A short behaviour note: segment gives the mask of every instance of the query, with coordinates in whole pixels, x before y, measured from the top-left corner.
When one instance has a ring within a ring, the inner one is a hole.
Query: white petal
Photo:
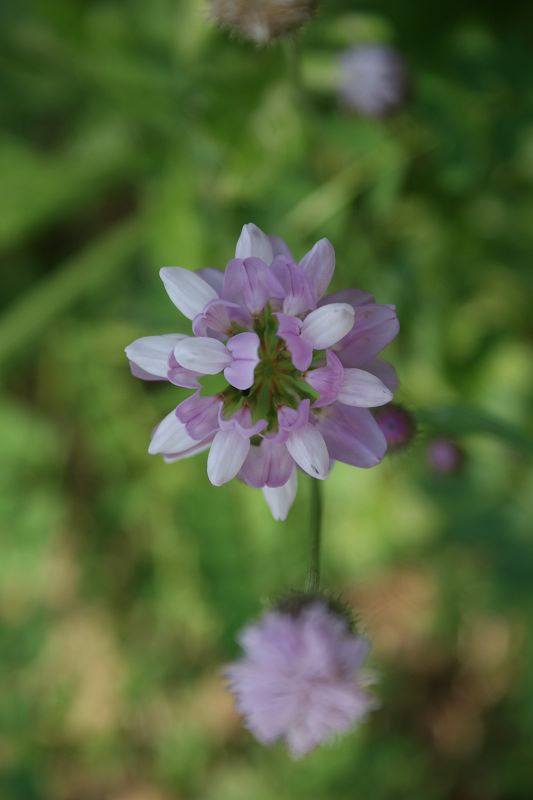
[[[244,259],[250,257],[257,257],[264,261],[267,265],[271,264],[274,257],[272,243],[267,235],[253,223],[244,225],[236,246],[236,258]]]
[[[203,374],[215,374],[219,372],[231,363],[232,357],[228,352],[225,345],[218,340],[208,337],[186,337],[177,343],[174,349],[174,355],[179,364],[185,368]]]
[[[219,297],[214,288],[195,272],[179,267],[165,267],[160,270],[160,276],[167,292],[174,305],[188,318],[192,320],[195,316],[203,311],[208,302]]]
[[[308,424],[291,433],[286,443],[287,448],[294,461],[306,472],[313,477],[319,479],[323,480],[327,478],[329,472],[330,460],[329,454],[322,434],[312,424]]]
[[[392,393],[378,377],[364,370],[356,368],[349,368],[344,370],[343,381],[339,392],[338,399],[343,404],[352,406],[368,408],[383,405],[391,400],[393,396]]]
[[[161,453],[166,454],[177,454],[197,445],[198,441],[189,436],[185,426],[176,416],[174,409],[161,421],[153,433],[148,452],[153,455]]]
[[[345,303],[333,303],[318,308],[307,315],[302,325],[301,336],[313,344],[314,349],[327,349],[344,337],[352,329],[355,318],[355,311],[351,306]]]
[[[200,453],[206,450],[210,447],[212,440],[212,436],[209,439],[198,442],[193,446],[178,454],[164,455],[164,461],[167,463],[171,463]]]
[[[229,481],[237,475],[245,461],[250,448],[250,440],[233,430],[221,430],[215,435],[208,458],[207,471],[209,479],[214,486],[219,486]]]
[[[287,483],[278,488],[265,487],[262,489],[263,495],[270,509],[275,520],[284,521],[286,518],[295,498],[297,490],[297,471],[294,470]]]
[[[163,378],[167,378],[168,368],[168,361],[176,343],[180,340],[186,337],[182,334],[166,334],[166,335],[142,337],[136,340],[125,348],[126,357],[143,370],[151,375]]]

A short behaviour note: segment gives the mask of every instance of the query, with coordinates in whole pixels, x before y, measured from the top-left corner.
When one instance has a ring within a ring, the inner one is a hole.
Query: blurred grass
[[[371,15],[342,0],[326,3],[302,42],[311,113],[304,119],[294,108],[281,48],[256,49],[210,29],[196,0],[25,1],[0,6],[0,169],[0,442],[0,799],[18,800],[183,800],[409,798],[468,800],[529,800],[533,791],[530,758],[533,717],[532,648],[527,632],[533,605],[531,351],[533,168],[530,3],[450,2],[438,12],[421,2],[375,0]],[[421,433],[408,451],[367,472],[337,465],[325,489],[324,581],[353,604],[372,640],[382,708],[363,729],[295,764],[280,747],[261,749],[243,729],[220,678],[220,665],[236,655],[235,632],[271,600],[305,580],[307,486],[302,478],[298,500],[285,526],[272,522],[259,494],[237,483],[216,490],[207,483],[204,456],[169,466],[146,455],[150,429],[184,394],[172,387],[138,382],[130,376],[122,348],[138,336],[188,328],[168,301],[156,274],[162,264],[224,266],[242,225],[249,220],[286,237],[297,256],[321,236],[331,237],[338,255],[334,289],[356,284],[397,305],[403,331],[389,353],[403,380],[399,398],[420,415]],[[413,99],[405,113],[385,122],[365,121],[340,110],[334,92],[337,52],[352,40],[391,39],[405,54],[415,77]],[[469,455],[461,474],[444,479],[428,473],[423,449],[431,431],[454,434]]]

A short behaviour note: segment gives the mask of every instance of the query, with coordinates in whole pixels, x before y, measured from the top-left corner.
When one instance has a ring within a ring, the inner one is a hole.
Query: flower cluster
[[[354,288],[326,295],[335,267],[335,253],[329,241],[323,238],[297,263],[283,240],[265,234],[253,224],[244,225],[234,256],[223,272],[209,267],[195,272],[179,267],[164,267],[160,274],[172,302],[192,323],[193,335],[171,334],[139,338],[125,349],[134,375],[147,380],[166,380],[193,393],[170,412],[154,430],[148,452],[163,455],[168,463],[209,449],[207,468],[209,480],[218,487],[236,477],[262,490],[275,519],[285,519],[297,490],[297,468],[320,480],[326,479],[335,460],[359,467],[372,467],[380,462],[386,451],[386,439],[368,409],[388,403],[397,384],[394,368],[377,355],[396,335],[399,328],[394,306],[375,303],[371,294]]]
[[[375,698],[364,690],[359,670],[369,651],[369,643],[351,631],[345,617],[331,609],[323,599],[312,600],[294,611],[269,610],[259,622],[244,629],[239,637],[245,656],[227,668],[226,672],[239,709],[243,714],[250,730],[261,743],[270,744],[283,737],[292,755],[298,758],[305,755],[319,744],[330,739],[334,734],[345,732],[377,705]]]

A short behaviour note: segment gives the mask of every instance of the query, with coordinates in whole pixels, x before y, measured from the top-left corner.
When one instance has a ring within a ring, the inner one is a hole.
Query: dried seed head
[[[310,20],[316,10],[317,0],[210,0],[210,15],[216,24],[230,29],[242,37],[253,41],[259,44],[265,44],[278,37],[299,29]]]

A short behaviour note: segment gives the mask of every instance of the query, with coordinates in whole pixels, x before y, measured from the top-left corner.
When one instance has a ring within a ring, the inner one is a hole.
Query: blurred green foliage
[[[532,644],[527,632],[533,608],[532,333],[533,175],[532,4],[451,1],[436,8],[420,0],[328,1],[303,37],[303,73],[309,96],[304,116],[296,106],[281,47],[255,48],[211,29],[197,0],[21,0],[0,5],[0,254],[0,535],[0,799],[5,800],[334,800],[408,798],[470,800],[531,800],[533,718]],[[259,494],[235,482],[218,490],[207,483],[203,456],[168,467],[145,453],[150,429],[183,396],[173,387],[138,382],[130,376],[122,348],[137,336],[184,329],[156,276],[159,265],[224,266],[243,223],[250,221],[286,237],[298,255],[323,235],[333,240],[339,261],[334,286],[358,285],[397,305],[403,330],[389,354],[402,378],[399,399],[420,413],[420,435],[409,451],[368,472],[337,465],[326,487],[324,582],[352,603],[373,641],[382,708],[363,729],[295,764],[280,747],[261,749],[244,731],[223,688],[219,666],[236,654],[235,632],[273,597],[302,583],[305,574],[307,493],[305,482],[287,524],[274,524]],[[337,54],[345,45],[379,38],[401,48],[413,73],[413,100],[405,112],[386,122],[366,121],[340,109],[335,92]],[[423,443],[433,430],[457,436],[469,454],[462,474],[444,479],[427,472]]]

